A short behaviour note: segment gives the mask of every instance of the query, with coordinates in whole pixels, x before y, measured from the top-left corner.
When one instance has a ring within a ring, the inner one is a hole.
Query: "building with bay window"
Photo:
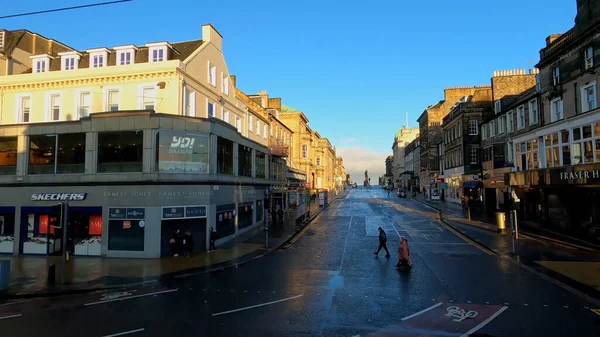
[[[519,214],[521,220],[538,225],[543,229],[557,231],[589,241],[600,242],[597,229],[600,223],[600,114],[597,91],[600,75],[600,0],[581,0],[577,2],[578,9],[574,27],[566,33],[550,35],[546,40],[546,45],[540,52],[540,60],[537,66],[540,70],[537,89],[540,95],[540,127],[512,138],[516,172],[507,175],[510,184],[515,190],[520,199]]]

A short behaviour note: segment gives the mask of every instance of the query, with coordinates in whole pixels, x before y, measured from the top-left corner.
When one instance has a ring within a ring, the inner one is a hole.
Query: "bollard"
[[[56,281],[56,269],[54,264],[53,264],[48,267],[47,281],[47,285],[50,287],[54,286]]]
[[[504,234],[506,229],[505,217],[505,213],[503,212],[496,212],[497,232],[499,234]]]

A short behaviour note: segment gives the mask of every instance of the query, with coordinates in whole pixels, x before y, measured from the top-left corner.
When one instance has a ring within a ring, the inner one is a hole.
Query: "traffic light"
[[[64,205],[62,203],[52,206],[52,210],[50,215],[49,224],[49,225],[54,227],[57,228],[62,228],[63,218],[64,209]]]

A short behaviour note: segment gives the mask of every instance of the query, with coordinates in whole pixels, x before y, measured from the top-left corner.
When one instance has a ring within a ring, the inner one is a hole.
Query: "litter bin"
[[[506,216],[504,212],[496,212],[496,214],[497,230],[498,234],[502,234],[505,232],[506,226]]]
[[[10,260],[0,260],[0,292],[8,289],[10,284]]]

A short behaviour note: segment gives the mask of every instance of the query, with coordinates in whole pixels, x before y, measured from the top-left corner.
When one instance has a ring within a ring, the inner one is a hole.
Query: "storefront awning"
[[[468,181],[463,183],[463,188],[473,189],[481,187],[480,186],[481,182],[479,181]]]

